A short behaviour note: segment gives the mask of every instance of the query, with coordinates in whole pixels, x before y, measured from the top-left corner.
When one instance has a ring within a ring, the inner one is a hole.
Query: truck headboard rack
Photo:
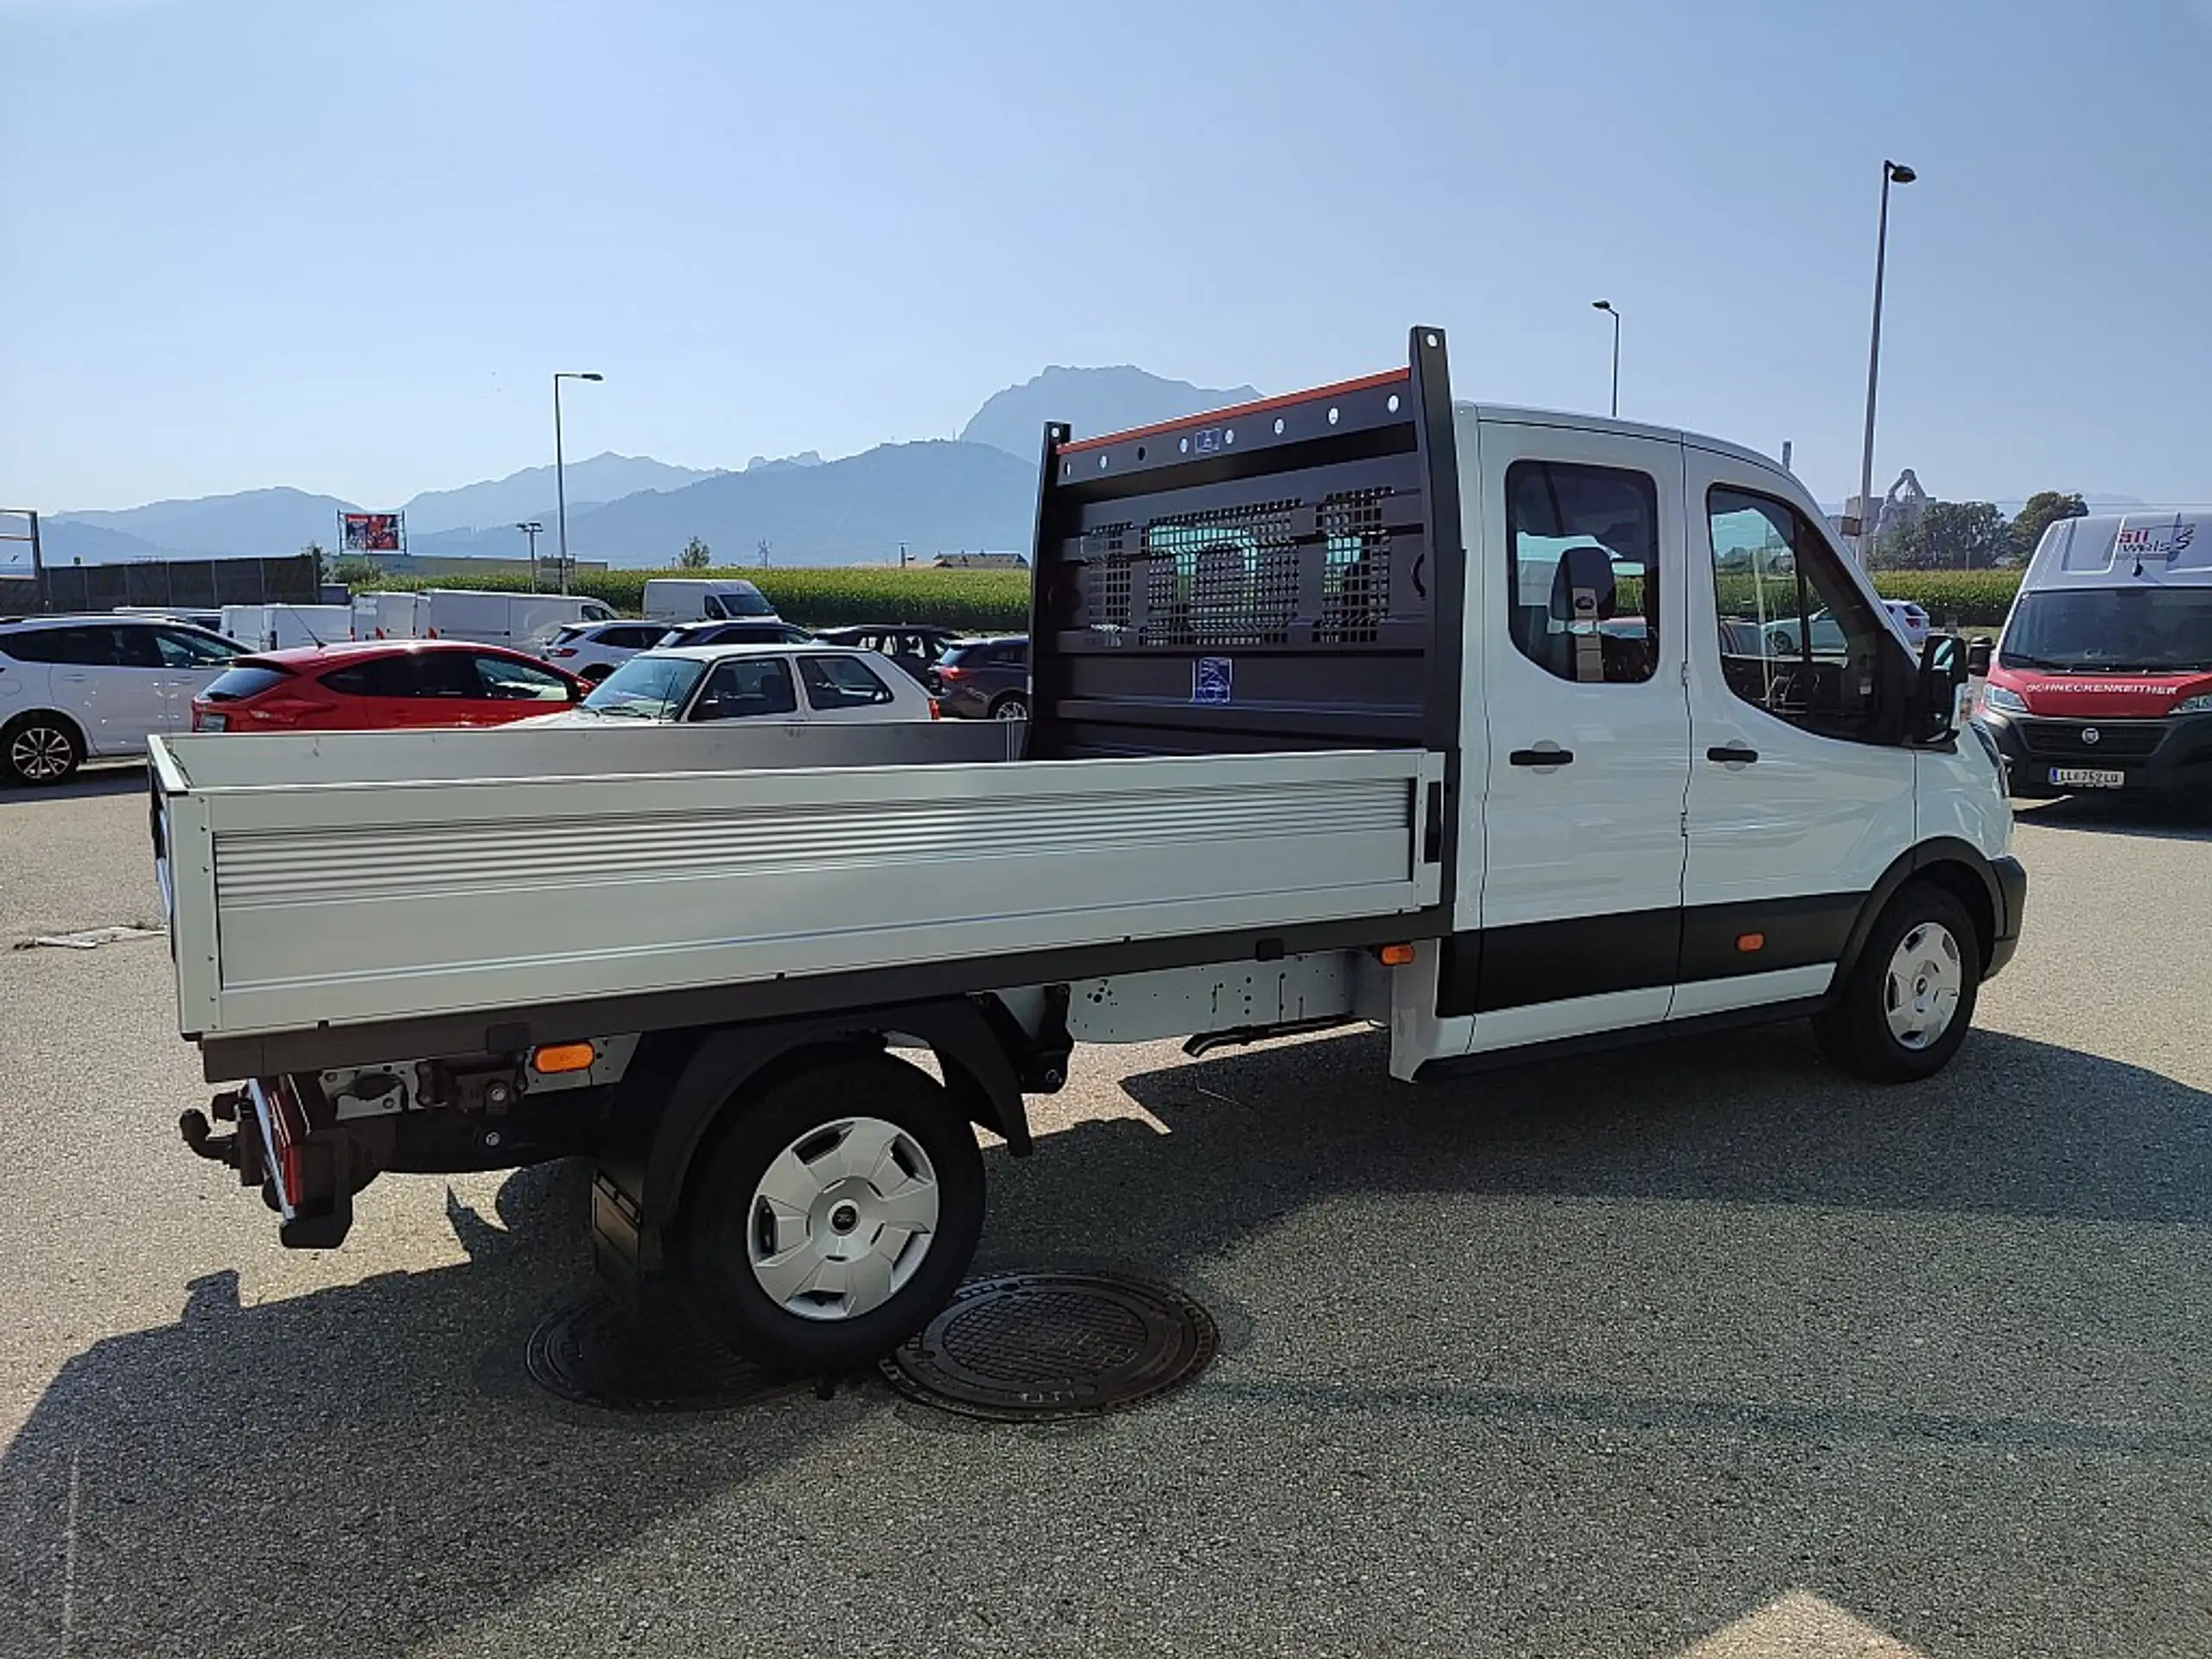
[[[1035,543],[1030,754],[1037,758],[1402,747],[1452,747],[1456,726],[1463,563],[1449,384],[1443,331],[1413,328],[1407,368],[1114,435],[1077,440],[1063,424],[1045,430]]]

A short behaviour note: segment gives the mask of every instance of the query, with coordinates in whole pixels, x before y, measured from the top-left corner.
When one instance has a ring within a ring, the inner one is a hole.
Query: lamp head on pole
[[[1615,310],[1610,300],[1600,299],[1592,302],[1593,308],[1611,313]]]
[[[1891,182],[1900,185],[1909,184],[1916,181],[1916,170],[1905,164],[1885,161],[1885,164],[1887,179]]]

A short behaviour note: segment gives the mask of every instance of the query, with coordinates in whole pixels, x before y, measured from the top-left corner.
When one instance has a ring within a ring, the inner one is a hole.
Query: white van
[[[778,615],[775,607],[753,583],[740,579],[663,579],[648,580],[644,586],[643,609],[645,619],[676,623],[704,620],[772,619]]]
[[[524,651],[538,651],[561,626],[577,623],[615,620],[618,613],[602,601],[587,597],[457,589],[429,589],[421,594],[420,636],[504,645]]]
[[[221,610],[219,632],[250,651],[258,652],[346,642],[352,635],[353,614],[350,606],[252,605],[224,607]]]
[[[356,594],[352,601],[352,637],[360,641],[422,637],[423,631],[423,594],[415,592],[389,591]]]

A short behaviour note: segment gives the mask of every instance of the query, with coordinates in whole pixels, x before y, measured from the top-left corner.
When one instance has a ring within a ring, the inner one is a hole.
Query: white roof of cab
[[[1682,429],[1582,413],[1473,403],[1459,403],[1453,405],[1457,413],[1471,414],[1481,422],[1554,427],[1678,442],[1759,466],[1780,477],[1789,477],[1777,458],[1737,443]]]

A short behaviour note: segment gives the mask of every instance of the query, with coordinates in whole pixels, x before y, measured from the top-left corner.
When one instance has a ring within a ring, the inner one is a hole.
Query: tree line
[[[2088,515],[2088,508],[2081,493],[2044,491],[2031,496],[2017,516],[2009,518],[1991,502],[1930,501],[1910,524],[1882,532],[1870,550],[1869,568],[1896,569],[1988,569],[2002,563],[2026,560],[2051,522]]]

